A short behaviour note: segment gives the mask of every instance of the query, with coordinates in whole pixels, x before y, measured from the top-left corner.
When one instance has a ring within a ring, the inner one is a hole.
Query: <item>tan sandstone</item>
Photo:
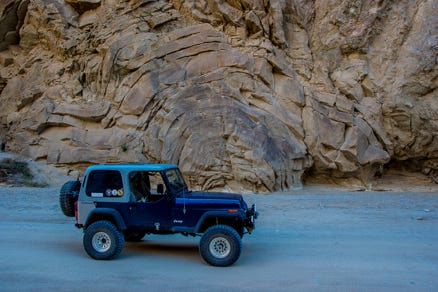
[[[162,162],[179,164],[192,187],[253,191],[287,190],[300,185],[304,179],[318,178],[365,185],[388,166],[401,163],[426,174],[438,182],[438,99],[437,94],[438,2],[434,0],[392,1],[226,0],[140,0],[136,1],[94,0],[7,0],[0,3],[0,141],[8,150],[76,171],[91,163],[136,162]]]

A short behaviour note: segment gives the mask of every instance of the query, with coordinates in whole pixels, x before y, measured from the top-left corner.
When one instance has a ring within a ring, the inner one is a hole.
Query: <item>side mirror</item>
[[[163,194],[164,192],[164,188],[163,184],[158,184],[157,187],[157,193],[159,194]]]

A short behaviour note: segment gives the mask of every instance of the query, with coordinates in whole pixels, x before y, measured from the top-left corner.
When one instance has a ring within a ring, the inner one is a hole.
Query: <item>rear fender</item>
[[[128,229],[120,213],[116,210],[109,208],[97,208],[90,212],[90,213],[86,221],[86,223],[84,227],[86,228],[91,224],[97,221],[104,220],[110,221],[111,222],[120,230],[124,230]]]

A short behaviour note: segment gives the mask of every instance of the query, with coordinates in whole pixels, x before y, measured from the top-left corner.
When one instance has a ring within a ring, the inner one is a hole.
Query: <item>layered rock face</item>
[[[285,190],[301,184],[304,175],[340,179],[353,178],[364,183],[391,161],[407,161],[433,177],[438,173],[438,100],[437,96],[438,0],[396,1],[217,0],[127,1],[105,0],[9,0],[1,4],[0,59],[0,139],[6,149],[57,165],[77,169],[92,163],[117,162],[162,162],[179,164],[192,187],[258,191]]]

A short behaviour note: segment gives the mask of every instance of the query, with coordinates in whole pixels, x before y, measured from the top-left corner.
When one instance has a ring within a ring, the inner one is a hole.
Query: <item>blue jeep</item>
[[[241,195],[215,192],[190,191],[187,186],[177,166],[172,164],[108,164],[90,166],[86,171],[83,181],[70,181],[64,184],[60,192],[60,203],[63,213],[67,216],[76,216],[76,226],[84,230],[83,247],[90,257],[100,260],[107,260],[117,257],[122,250],[125,241],[140,241],[147,234],[174,234],[179,233],[184,235],[201,236],[199,247],[202,258],[208,263],[215,266],[230,266],[240,257],[242,244],[241,239],[245,233],[251,233],[255,227],[254,221],[257,217],[256,206],[248,207]]]

